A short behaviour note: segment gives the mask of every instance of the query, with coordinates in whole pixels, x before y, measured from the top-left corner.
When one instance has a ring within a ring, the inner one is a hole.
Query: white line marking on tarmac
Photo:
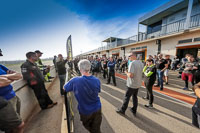
[[[152,91],[154,92],[167,97],[180,102],[187,105],[189,108],[192,108],[192,104],[190,104],[186,102],[180,100],[167,95],[161,93],[154,90]],[[115,76],[118,78],[122,80],[127,81],[125,79]],[[145,89],[145,87],[141,86],[141,87]],[[179,91],[179,93],[180,93],[180,92]]]

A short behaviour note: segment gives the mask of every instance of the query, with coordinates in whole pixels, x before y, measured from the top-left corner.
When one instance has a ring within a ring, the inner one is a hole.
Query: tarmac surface
[[[52,100],[58,102],[58,104],[52,108],[48,109],[42,111],[38,105],[35,110],[31,119],[26,124],[25,133],[60,133],[61,131],[62,120],[63,104],[63,98],[64,97],[60,96],[59,85],[59,81],[57,77],[53,82],[51,86],[48,90],[49,95]]]
[[[191,121],[192,112],[191,111],[192,104],[186,102],[172,97],[154,90],[154,107],[155,108],[151,109],[146,108],[143,106],[149,102],[141,98],[146,95],[146,91],[144,87],[140,87],[138,95],[138,101],[139,103],[136,118],[129,110],[132,105],[132,101],[130,98],[129,106],[126,112],[125,116],[117,114],[115,109],[121,107],[126,89],[126,81],[122,78],[117,78],[117,86],[115,87],[112,83],[108,85],[106,83],[106,79],[103,79],[100,75],[101,85],[102,83],[100,97],[102,105],[102,114],[103,118],[101,127],[102,133],[145,133],[143,132],[152,133],[171,133],[169,132],[178,133],[196,133],[200,132],[200,130],[192,126]],[[58,101],[58,105],[51,109],[43,111],[38,110],[32,118],[27,125],[25,133],[60,133],[62,128],[62,122],[67,122],[63,120],[63,97],[59,93],[59,82],[57,78],[49,90],[50,97],[56,101]],[[175,76],[175,72],[170,72],[170,75],[174,75],[171,79],[168,86],[164,87],[188,96],[192,95],[195,100],[194,96],[191,91],[186,91],[181,89],[184,85],[182,81]],[[73,102],[74,110],[74,133],[89,133],[83,126],[80,120],[79,114],[76,108],[77,104],[76,100],[74,98]]]

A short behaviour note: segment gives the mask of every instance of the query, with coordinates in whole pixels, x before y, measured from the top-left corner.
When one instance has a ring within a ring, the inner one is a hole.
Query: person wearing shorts
[[[195,63],[196,64],[194,61],[194,58],[191,54],[189,57],[188,55],[188,62],[185,64],[185,68],[182,73],[182,80],[186,81],[185,82],[185,88],[184,86],[183,90],[189,90],[188,87],[188,81],[191,82],[192,85],[194,85],[193,78],[193,71],[198,68],[196,67]]]
[[[22,78],[22,76],[20,73],[16,73],[15,71],[10,70],[4,66],[0,64],[0,130],[1,130],[11,133],[23,133],[24,127],[24,123],[21,118],[20,115],[20,100],[16,95],[12,85],[10,84],[14,81]],[[4,56],[2,54],[2,52],[0,48],[0,56]]]
[[[7,133],[13,133],[11,132],[19,133],[23,133],[23,131],[24,123],[19,115],[19,113],[17,113],[13,107],[12,102],[10,101],[5,100],[4,98],[0,97],[1,102],[4,102],[4,106],[0,108],[0,115],[5,117],[0,117],[0,130],[5,131]]]
[[[169,78],[168,74],[169,72],[169,68],[170,70],[172,60],[170,59],[170,55],[165,55],[165,59],[167,63],[168,66],[167,69],[164,70],[164,76],[165,84],[168,85]]]

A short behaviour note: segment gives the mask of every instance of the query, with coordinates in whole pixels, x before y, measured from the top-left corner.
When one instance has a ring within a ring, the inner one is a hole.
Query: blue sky
[[[122,38],[126,38],[135,35],[137,31],[138,18],[142,16],[146,13],[169,1],[169,0],[105,0],[5,0],[0,2],[0,48],[2,49],[4,56],[0,58],[0,60],[12,60],[25,59],[25,53],[29,51],[33,51],[38,49],[44,52],[43,57],[52,57],[60,53],[66,56],[65,44],[67,38],[71,33],[72,37],[73,51],[74,55],[80,54],[81,51],[86,52],[101,46],[101,41],[110,36],[114,36]]]

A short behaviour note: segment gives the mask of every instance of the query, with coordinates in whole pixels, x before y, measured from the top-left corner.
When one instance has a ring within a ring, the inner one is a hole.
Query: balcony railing
[[[152,38],[158,37],[174,33],[177,33],[184,30],[185,23],[186,19],[182,19],[180,20],[175,22],[162,26],[161,30],[160,31],[149,34],[147,34],[147,39]],[[200,14],[196,14],[198,15],[191,16],[189,27],[189,28],[193,28],[198,27],[200,26]]]
[[[150,34],[143,33],[141,32],[137,35],[132,36],[126,39],[119,40],[115,42],[109,43],[107,43],[107,45],[91,51],[87,52],[88,53],[94,53],[99,51],[108,50],[116,47],[119,46],[125,45],[141,41],[149,39],[158,37],[163,36],[174,33],[177,33],[184,30],[185,23],[186,19],[185,18],[180,20],[179,20],[175,22],[167,24],[168,25],[163,25],[161,28],[161,30]],[[200,27],[200,14],[196,14],[196,15],[191,16],[189,27],[190,29],[198,27]]]
[[[199,27],[200,25],[200,14],[198,14],[193,16],[192,15],[190,22],[190,28]]]

